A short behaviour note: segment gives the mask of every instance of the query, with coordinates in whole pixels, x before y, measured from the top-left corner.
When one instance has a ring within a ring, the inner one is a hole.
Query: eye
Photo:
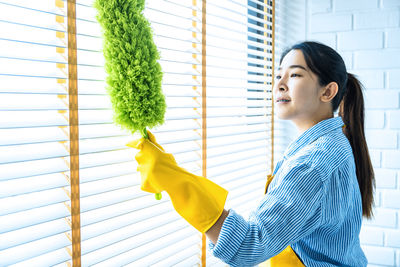
[[[296,73],[293,73],[289,76],[292,77],[303,77],[301,75]],[[275,78],[277,80],[281,79],[283,77],[280,75],[276,75]]]

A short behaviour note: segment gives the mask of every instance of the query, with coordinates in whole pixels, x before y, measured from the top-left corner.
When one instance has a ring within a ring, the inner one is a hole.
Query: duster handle
[[[146,139],[149,139],[147,132],[147,129],[145,128],[144,129],[143,128],[141,132],[142,136]],[[155,196],[156,200],[161,200],[162,196],[162,194],[160,193],[156,193]]]
[[[145,128],[141,130],[142,137],[146,139],[149,139],[147,131],[147,129]]]

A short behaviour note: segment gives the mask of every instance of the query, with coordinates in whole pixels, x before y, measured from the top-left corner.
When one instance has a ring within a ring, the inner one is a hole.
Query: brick
[[[376,187],[382,189],[382,188],[389,189],[395,189],[397,184],[396,179],[396,171],[387,169],[379,169],[375,168],[374,171],[375,171]],[[383,193],[383,198],[385,198],[385,193]]]
[[[383,151],[382,162],[382,167],[386,168],[395,169],[400,169],[400,151],[398,150],[390,150],[388,151]]]
[[[352,31],[348,32],[344,32],[338,33],[338,37],[337,44],[338,50],[344,50],[342,51],[351,50],[375,49],[383,48],[383,31]],[[350,2],[352,1],[347,1]]]
[[[387,208],[389,208],[400,209],[400,200],[399,202],[400,196],[400,191],[398,190],[385,190],[382,195],[383,201],[383,206]]]
[[[332,48],[336,50],[336,34],[334,33],[315,33],[310,36],[311,41],[312,40],[317,41],[329,46]]]
[[[388,88],[400,88],[400,70],[389,70],[388,72],[387,70],[388,82]]]
[[[380,266],[385,265],[390,266],[394,266],[395,262],[395,250],[391,248],[380,247],[374,246],[361,246],[364,251],[368,260],[369,265],[370,264],[377,264]]]
[[[388,116],[388,120],[389,128],[392,129],[400,129],[400,110],[392,110],[387,112]]]
[[[380,70],[352,70],[351,73],[355,74],[362,84],[363,85],[365,89],[380,89],[384,88],[384,72]]]
[[[400,1],[398,0],[382,0],[382,7],[384,8],[391,7],[395,7],[400,6]]]
[[[331,0],[312,0],[311,5],[311,10],[312,14],[317,13],[322,13],[331,12],[332,10]]]
[[[397,261],[396,266],[400,266],[400,250],[398,250],[396,254],[397,254],[396,257]]]
[[[381,203],[382,202],[381,199],[381,193],[379,189],[377,190],[375,190],[374,197],[373,196],[374,205],[374,209],[378,208],[382,206]]]
[[[378,150],[369,149],[369,152],[372,163],[374,168],[379,168],[381,165],[381,152]]]
[[[383,246],[384,240],[384,234],[383,230],[375,227],[362,227],[360,234],[360,240],[361,244],[366,245],[379,245]]]
[[[311,17],[311,31],[312,33],[321,32],[327,32],[346,31],[351,30],[352,26],[352,15],[350,14],[343,14],[339,15],[333,14],[316,14]]]
[[[396,48],[400,47],[400,30],[398,29],[388,29],[386,33],[386,47],[389,48]],[[400,4],[400,1],[399,2]]]
[[[382,110],[366,110],[365,113],[365,128],[368,129],[381,129],[384,127],[385,123],[385,112]]]
[[[374,209],[374,218],[370,220],[365,220],[364,223],[365,226],[373,226],[377,227],[390,228],[394,229],[397,228],[397,214],[395,210],[380,208],[379,207]]]
[[[366,138],[368,146],[369,147],[375,149],[396,149],[397,147],[397,133],[396,131],[376,130],[369,130],[367,131],[366,132]]]
[[[398,27],[400,19],[399,10],[376,10],[374,11],[358,13],[354,14],[354,29],[375,29],[379,28]]]
[[[373,9],[378,7],[378,1],[376,0],[367,0],[369,1],[361,0],[350,0],[352,1],[346,0],[336,0],[335,3],[335,11],[348,11],[352,12],[353,10],[368,9]]]
[[[392,108],[395,109],[399,107],[399,93],[393,90],[368,90],[364,92],[365,104],[365,108],[368,109],[388,109]]]
[[[386,240],[385,245],[389,247],[393,247],[400,248],[400,230],[386,230],[385,233]]]
[[[400,49],[392,49],[390,50],[374,50],[358,51],[354,52],[355,56],[355,69],[372,69],[393,68],[400,68],[400,60],[397,59],[400,53]]]

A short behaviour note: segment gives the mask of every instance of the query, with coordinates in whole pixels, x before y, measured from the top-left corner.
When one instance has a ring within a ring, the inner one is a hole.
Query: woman
[[[171,154],[167,154],[150,134],[150,140],[141,139],[128,144],[140,150],[136,157],[142,177],[142,189],[153,193],[165,190],[170,196],[174,206],[178,213],[197,229],[206,234],[211,241],[210,247],[214,255],[232,266],[252,266],[267,261],[272,266],[367,266],[367,260],[360,246],[359,235],[363,216],[370,218],[372,214],[374,175],[364,135],[364,105],[360,82],[351,74],[347,73],[345,65],[339,54],[332,49],[322,44],[314,42],[303,42],[292,47],[283,54],[273,90],[278,118],[292,121],[298,129],[300,135],[287,149],[268,180],[266,194],[256,210],[245,220],[233,210],[227,211],[224,207],[227,191],[203,177],[196,176],[179,167]],[[339,116],[334,118],[334,112],[339,108]]]

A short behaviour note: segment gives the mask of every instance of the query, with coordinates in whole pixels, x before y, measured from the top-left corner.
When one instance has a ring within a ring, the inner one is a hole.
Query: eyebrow
[[[307,71],[306,68],[301,65],[291,65],[287,68],[300,68],[306,71]],[[281,70],[283,68],[279,67],[278,70]]]

